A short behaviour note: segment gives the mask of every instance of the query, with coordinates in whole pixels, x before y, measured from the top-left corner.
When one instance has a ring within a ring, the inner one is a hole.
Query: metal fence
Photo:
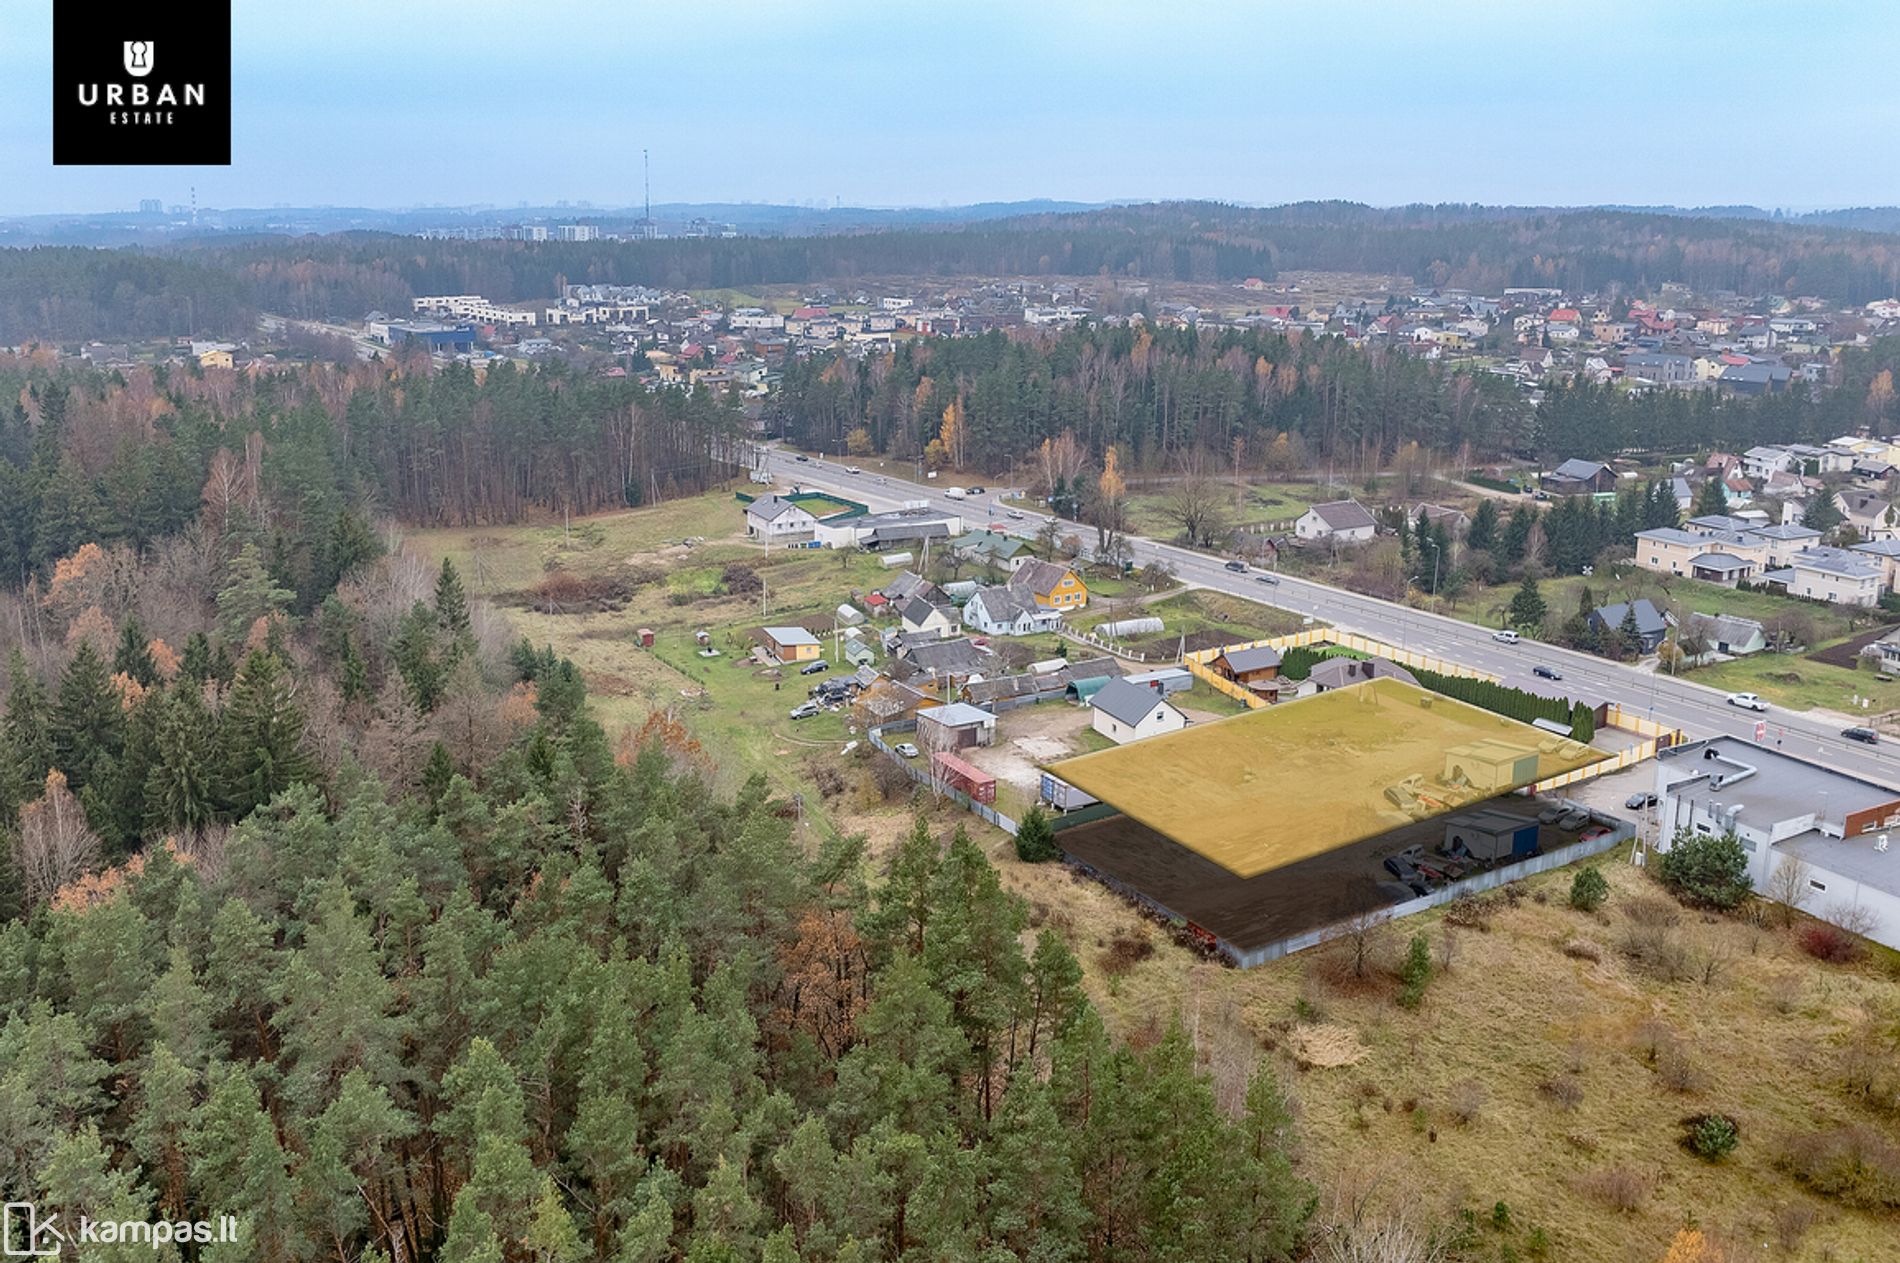
[[[867,734],[872,746],[904,770],[911,779],[938,794],[955,802],[1013,836],[1018,832],[1018,822],[989,805],[978,802],[969,795],[944,784],[915,764],[899,755],[885,739],[885,733],[910,733],[916,731],[917,723],[914,718],[870,728]]]
[[[1464,895],[1480,893],[1602,853],[1634,836],[1635,830],[1628,822],[1619,821],[1608,834],[1546,852],[1513,864],[1479,873],[1415,898],[1377,911],[1382,919],[1391,921],[1446,904]],[[1337,922],[1278,940],[1268,945],[1242,950],[1221,940],[1219,949],[1238,967],[1249,968],[1319,944],[1338,936],[1347,923]]]

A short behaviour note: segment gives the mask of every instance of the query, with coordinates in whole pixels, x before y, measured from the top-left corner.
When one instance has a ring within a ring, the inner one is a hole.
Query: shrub
[[[1447,924],[1457,927],[1486,931],[1490,930],[1490,918],[1497,905],[1497,897],[1490,895],[1476,895],[1465,893],[1454,898],[1446,907],[1444,919]]]
[[[1857,1208],[1900,1208],[1900,1147],[1874,1127],[1862,1124],[1850,1124],[1799,1136],[1788,1142],[1778,1164],[1793,1177],[1817,1193]]]
[[[1614,1166],[1589,1173],[1580,1181],[1584,1191],[1614,1209],[1627,1214],[1640,1209],[1646,1194],[1647,1182],[1639,1173],[1627,1166]]]
[[[1482,1082],[1474,1078],[1466,1078],[1453,1085],[1448,1097],[1448,1111],[1451,1118],[1461,1125],[1467,1125],[1479,1118],[1487,1099],[1488,1093]]]
[[[1739,1127],[1733,1118],[1720,1114],[1703,1114],[1683,1119],[1684,1134],[1682,1143],[1689,1151],[1709,1162],[1720,1161],[1732,1153],[1739,1143]]]
[[[1805,924],[1796,936],[1801,949],[1818,960],[1839,964],[1848,963],[1858,958],[1860,951],[1859,942],[1844,930],[1827,922],[1816,921]]]
[[[1415,1009],[1421,1004],[1425,990],[1430,980],[1432,968],[1429,944],[1423,935],[1414,935],[1410,941],[1407,953],[1399,973],[1402,986],[1398,999],[1399,1004],[1408,1009]]]
[[[1015,837],[1015,846],[1018,857],[1025,862],[1040,863],[1058,858],[1061,853],[1056,843],[1053,828],[1046,812],[1039,803],[1031,807],[1020,822]]]
[[[1137,930],[1132,933],[1118,931],[1102,954],[1099,963],[1104,974],[1116,976],[1128,973],[1138,964],[1154,955],[1154,944],[1145,932]]]
[[[1747,856],[1740,839],[1731,832],[1718,835],[1704,835],[1685,830],[1676,833],[1669,850],[1660,857],[1656,872],[1664,886],[1685,902],[1725,911],[1734,909],[1746,899],[1751,889],[1747,868]]]
[[[1584,1090],[1580,1081],[1572,1075],[1558,1075],[1546,1079],[1539,1084],[1539,1091],[1561,1109],[1572,1110],[1580,1105],[1584,1097]]]
[[[1608,899],[1609,886],[1599,869],[1594,866],[1587,866],[1577,872],[1572,882],[1569,894],[1570,905],[1579,911],[1594,912]]]
[[[1704,1083],[1704,1076],[1686,1052],[1678,1044],[1663,1049],[1657,1060],[1658,1075],[1664,1085],[1672,1091],[1687,1095],[1699,1091]]]
[[[1561,944],[1560,951],[1567,957],[1596,963],[1601,961],[1601,952],[1595,943],[1586,940],[1570,939]]]

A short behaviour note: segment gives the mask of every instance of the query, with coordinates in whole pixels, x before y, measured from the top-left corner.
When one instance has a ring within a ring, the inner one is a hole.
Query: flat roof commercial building
[[[1853,922],[1875,941],[1900,949],[1900,852],[1889,847],[1889,833],[1900,832],[1900,790],[1799,758],[1766,745],[1726,736],[1691,742],[1658,753],[1656,790],[1660,825],[1659,850],[1667,851],[1678,832],[1717,835],[1733,830],[1747,854],[1750,878],[1758,892],[1777,889],[1775,875],[1785,864],[1798,863],[1803,910],[1838,924]]]

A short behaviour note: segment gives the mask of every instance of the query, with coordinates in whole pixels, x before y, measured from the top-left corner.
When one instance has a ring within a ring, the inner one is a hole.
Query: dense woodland
[[[358,317],[370,310],[402,310],[415,294],[480,292],[498,301],[540,300],[554,293],[554,279],[686,289],[850,282],[865,277],[1069,276],[1229,283],[1294,270],[1326,270],[1409,277],[1419,284],[1497,293],[1507,286],[1553,286],[1575,293],[1615,287],[1643,293],[1673,281],[1705,293],[1814,295],[1846,305],[1892,296],[1900,285],[1900,246],[1893,235],[1819,222],[1592,209],[1575,210],[1447,205],[1378,209],[1345,202],[1317,202],[1259,209],[1186,201],[1037,215],[948,226],[806,236],[579,243],[453,242],[361,231],[316,237],[208,237],[156,257],[138,252],[51,248],[0,252],[0,341],[243,333],[254,310],[305,318]],[[1889,220],[1868,213],[1843,223],[1890,228]]]
[[[1517,455],[1549,459],[1610,456],[1627,451],[1688,453],[1743,449],[1759,442],[1818,441],[1893,420],[1892,392],[1872,388],[1879,375],[1900,365],[1900,340],[1844,355],[1841,386],[1824,392],[1798,382],[1781,394],[1741,399],[1707,392],[1628,392],[1586,384],[1553,389],[1536,409],[1504,378],[1382,350],[1352,348],[1342,338],[1289,336],[1261,331],[1140,330],[1091,326],[1058,334],[992,334],[906,345],[890,356],[859,361],[844,357],[807,359],[788,365],[780,404],[788,434],[808,446],[838,450],[860,429],[871,448],[904,457],[923,456],[934,440],[952,466],[1002,470],[1046,440],[1070,431],[1093,454],[1120,445],[1135,468],[1172,469],[1186,453],[1201,452],[1230,468],[1237,442],[1244,468],[1283,475],[1317,461],[1332,462],[1340,473],[1384,469],[1408,443],[1470,463]]]
[[[242,1239],[182,1256],[233,1263],[944,1259],[1273,1260],[1296,1256],[1315,1200],[1293,1169],[1291,1115],[1270,1068],[1250,1077],[1256,1057],[1209,1060],[1177,1020],[1138,1048],[1114,1045],[1080,989],[1080,967],[1057,932],[1026,939],[1027,911],[968,837],[919,822],[887,864],[870,862],[861,837],[816,837],[757,781],[715,790],[714,758],[665,714],[617,742],[594,720],[574,665],[509,636],[448,565],[429,569],[364,523],[376,490],[348,413],[429,394],[410,377],[375,387],[334,379],[120,384],[12,366],[21,399],[3,469],[39,486],[23,587],[0,595],[0,652],[8,661],[0,729],[0,1190],[62,1220],[238,1217]],[[110,498],[141,458],[168,492]],[[493,385],[474,406],[520,391],[560,394],[558,378]],[[180,1258],[142,1245],[87,1249],[89,1259]],[[100,526],[58,507],[84,494]]]
[[[537,513],[590,512],[698,490],[725,476],[738,415],[713,397],[589,378],[553,365],[525,371],[502,365],[479,381],[465,365],[435,371],[425,358],[369,364],[292,366],[254,376],[225,370],[158,369],[102,374],[37,358],[0,359],[0,576],[15,584],[31,574],[50,575],[53,563],[89,541],[146,548],[206,515],[219,522],[241,504],[258,506],[258,548],[275,580],[297,593],[296,610],[305,612],[365,548],[371,519],[389,514],[411,524],[516,521]]]

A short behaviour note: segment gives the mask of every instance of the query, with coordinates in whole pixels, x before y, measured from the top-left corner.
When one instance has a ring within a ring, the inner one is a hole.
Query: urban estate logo
[[[141,29],[116,30],[94,10],[63,3],[54,9],[54,121],[53,158],[55,165],[229,165],[231,146],[230,0],[179,7],[168,19],[145,18]]]

